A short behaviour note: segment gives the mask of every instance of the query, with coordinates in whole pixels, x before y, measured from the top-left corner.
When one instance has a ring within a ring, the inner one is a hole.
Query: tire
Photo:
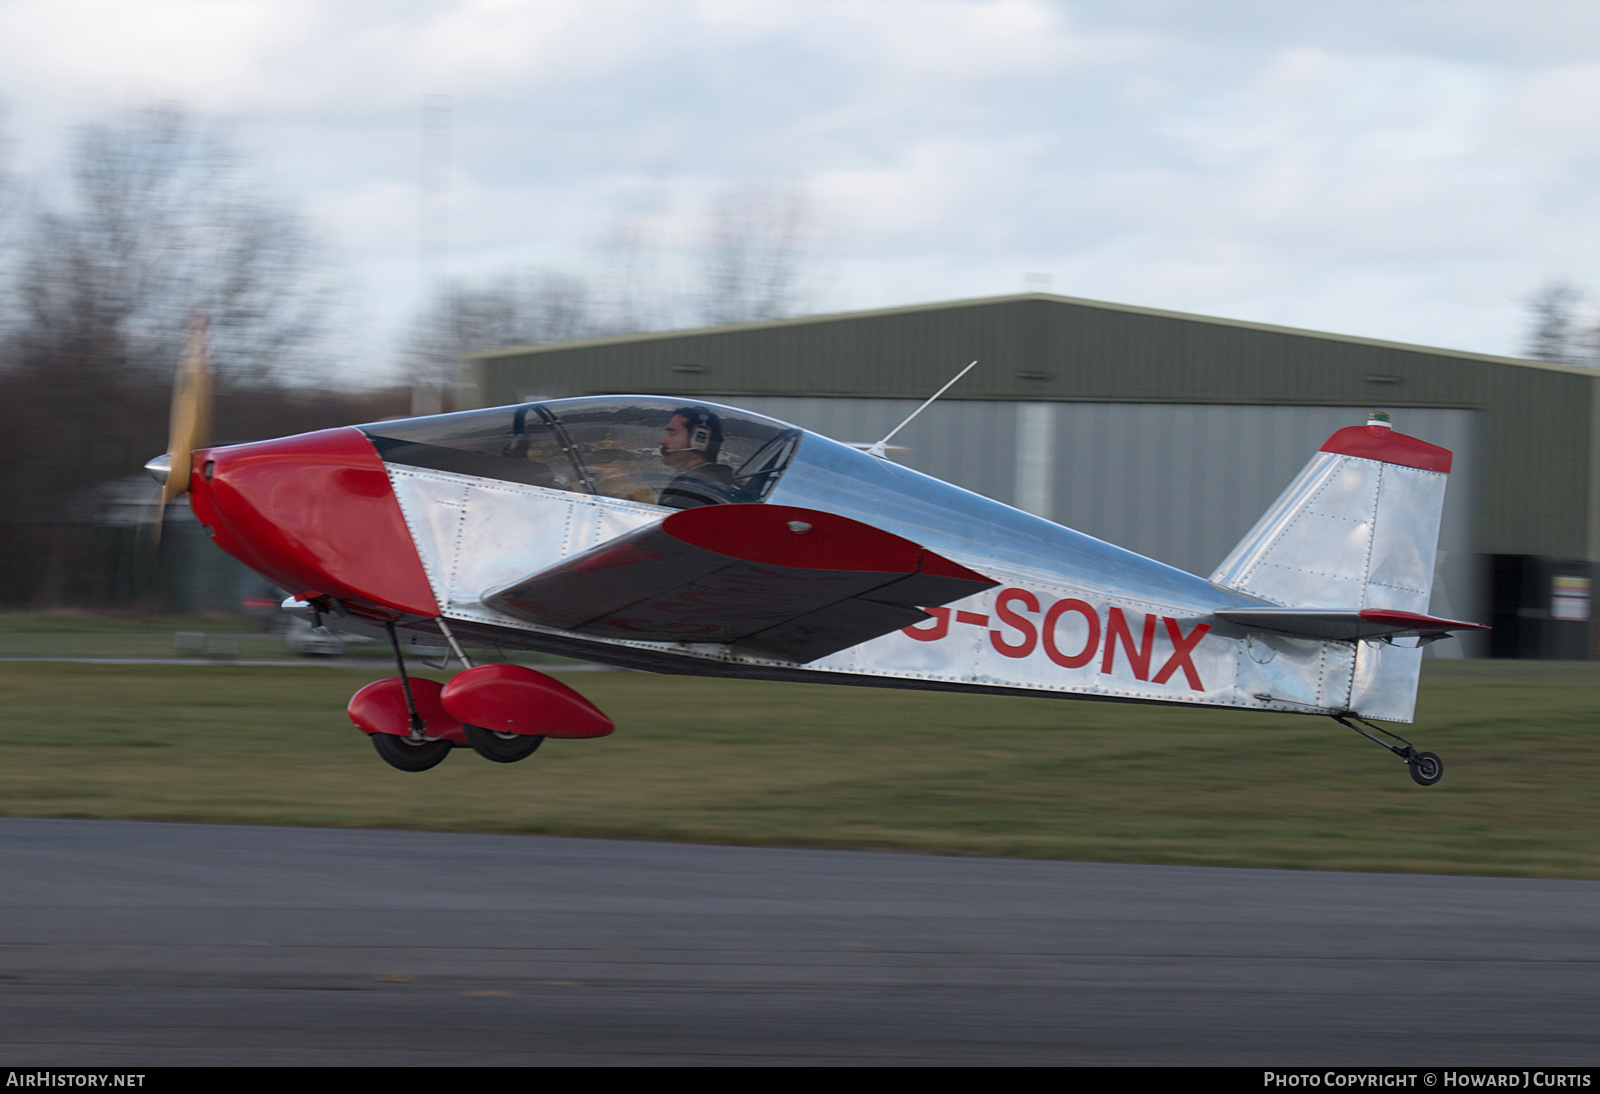
[[[1413,781],[1422,786],[1431,786],[1441,780],[1443,771],[1442,762],[1436,754],[1429,752],[1417,753],[1407,761],[1408,770]]]
[[[463,730],[468,744],[482,757],[495,763],[512,763],[524,759],[538,749],[544,740],[543,736],[520,734],[504,734],[464,723]]]
[[[436,766],[446,758],[453,746],[448,740],[436,740],[416,742],[407,737],[383,733],[372,733],[370,737],[376,751],[385,762],[402,771],[419,772],[428,770]]]

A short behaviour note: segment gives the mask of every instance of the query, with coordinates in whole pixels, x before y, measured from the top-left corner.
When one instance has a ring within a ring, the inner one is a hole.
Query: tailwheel
[[[381,732],[369,734],[376,751],[385,762],[402,771],[419,772],[428,770],[436,766],[447,757],[453,746],[448,740],[415,739],[411,737]]]
[[[467,743],[482,757],[495,763],[512,763],[524,759],[538,749],[546,738],[536,735],[499,732],[468,724],[463,724],[463,730]]]
[[[1443,771],[1442,760],[1434,753],[1417,751],[1410,741],[1353,713],[1332,715],[1335,721],[1357,732],[1388,750],[1405,762],[1412,780],[1421,786],[1432,786],[1441,780]],[[1375,734],[1382,734],[1398,744],[1383,739]]]
[[[1429,752],[1416,753],[1407,760],[1410,777],[1420,786],[1432,786],[1442,778],[1442,762],[1436,754]]]

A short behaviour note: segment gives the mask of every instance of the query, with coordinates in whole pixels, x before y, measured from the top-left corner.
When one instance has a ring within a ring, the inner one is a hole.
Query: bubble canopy
[[[803,431],[783,422],[712,403],[647,396],[600,396],[549,401],[362,425],[384,461],[555,489],[595,494],[680,509],[712,504],[762,501],[770,494],[796,450]]]

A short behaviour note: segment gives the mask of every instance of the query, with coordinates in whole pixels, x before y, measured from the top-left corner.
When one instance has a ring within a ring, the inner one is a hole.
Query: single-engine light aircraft
[[[1440,780],[1440,759],[1370,721],[1411,722],[1424,644],[1479,625],[1427,616],[1450,451],[1397,432],[1383,414],[1335,432],[1210,577],[1198,577],[899,465],[872,453],[757,414],[700,400],[625,395],[560,399],[327,430],[263,442],[199,448],[206,389],[204,353],[186,353],[175,398],[172,450],[149,465],[168,499],[188,490],[195,514],[218,546],[293,595],[287,603],[319,624],[384,638],[393,647],[399,674],[357,691],[348,714],[392,766],[426,771],[462,745],[497,763],[524,759],[547,738],[588,738],[612,733],[612,721],[579,694],[547,675],[512,663],[470,664],[463,645],[539,651],[656,672],[903,688],[1205,706],[1329,716],[1392,751],[1422,786]],[[465,667],[446,684],[407,676],[401,645],[444,644]]]

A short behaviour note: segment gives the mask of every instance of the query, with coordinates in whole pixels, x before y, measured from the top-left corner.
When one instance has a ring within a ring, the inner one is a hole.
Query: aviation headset
[[[723,433],[718,416],[702,407],[684,406],[673,410],[673,417],[680,417],[684,419],[688,440],[687,448],[699,452],[709,461],[716,461],[723,438]]]

